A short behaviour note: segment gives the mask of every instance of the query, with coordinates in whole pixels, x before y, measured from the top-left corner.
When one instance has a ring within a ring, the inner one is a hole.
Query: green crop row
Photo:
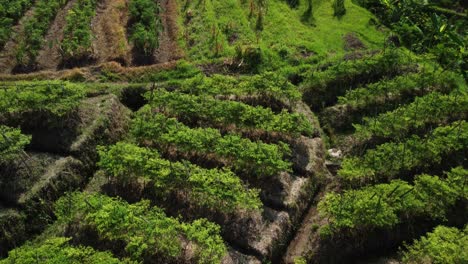
[[[413,73],[396,77],[392,79],[370,84],[364,87],[359,88],[347,91],[343,97],[339,97],[338,104],[345,104],[355,109],[363,109],[371,112],[376,107],[380,106],[385,109],[388,109],[388,104],[403,104],[411,102],[414,97],[424,95],[430,92],[436,91],[445,94],[451,92],[454,88],[458,86],[458,78],[454,72],[427,72]]]
[[[220,95],[229,96],[233,95],[238,96],[257,96],[261,98],[267,97],[265,98],[287,99],[296,101],[301,99],[301,94],[297,88],[286,79],[275,73],[271,72],[262,73],[262,74],[246,77],[240,77],[238,78],[230,76],[216,74],[209,77],[200,74],[192,78],[180,81],[180,80],[169,81],[166,85],[180,92],[195,95],[208,95],[215,96]]]
[[[43,45],[44,39],[44,35],[46,34],[50,24],[53,20],[58,12],[67,2],[67,0],[38,0],[36,3],[34,13],[32,17],[26,20],[24,27],[24,32],[21,33],[22,37],[20,40],[16,54],[17,64],[26,67],[30,67],[34,65],[39,52]]]
[[[58,237],[52,237],[40,243],[28,243],[9,252],[9,257],[0,261],[0,264],[23,263],[66,263],[77,264],[82,263],[105,264],[121,264],[125,263],[129,264],[134,262],[126,260],[122,261],[112,256],[111,252],[99,252],[90,247],[80,246],[72,246],[70,242],[70,238]]]
[[[285,143],[280,146],[261,142],[254,142],[248,139],[242,138],[235,134],[228,134],[223,136],[218,130],[210,128],[190,128],[179,122],[173,118],[168,118],[161,114],[156,113],[152,113],[150,107],[146,107],[139,111],[133,123],[132,133],[139,143],[150,143],[155,146],[171,146],[176,148],[180,153],[191,153],[202,156],[209,156],[221,161],[227,166],[232,167],[235,171],[246,175],[260,177],[265,177],[278,175],[281,171],[291,171],[291,163],[283,160],[284,156],[289,154],[290,150]]]
[[[304,99],[314,110],[318,110],[336,103],[338,96],[344,95],[347,90],[369,83],[378,81],[385,78],[390,78],[410,70],[414,66],[405,55],[403,51],[397,49],[388,51],[387,52],[358,60],[344,61],[329,67],[324,71],[315,71],[310,73],[310,77],[305,80],[302,88],[304,92]]]
[[[416,98],[414,102],[396,109],[396,110],[379,115],[374,118],[364,118],[364,124],[360,124],[354,125],[356,130],[355,135],[359,140],[381,139],[403,138],[413,132],[431,125],[436,125],[460,119],[466,119],[468,116],[468,96],[467,92],[455,91],[449,95],[441,94],[437,92],[432,93],[425,96]]]
[[[183,191],[188,193],[191,201],[210,209],[225,212],[233,212],[238,209],[255,210],[259,209],[261,205],[258,195],[258,190],[245,188],[240,180],[235,174],[228,170],[222,169],[205,169],[185,161],[179,162],[171,162],[161,158],[158,152],[131,144],[125,143],[119,143],[108,148],[100,148],[99,153],[100,157],[99,166],[108,175],[116,178],[122,182],[127,183],[142,178],[151,182],[159,193],[163,194],[175,191]]]
[[[58,116],[62,116],[65,115],[78,106],[81,99],[85,97],[85,90],[83,86],[79,84],[73,84],[68,82],[52,81],[43,82],[2,84],[0,87],[0,114],[0,118],[4,114],[16,114],[33,111],[46,111]]]
[[[154,51],[158,46],[158,37],[160,28],[159,7],[156,1],[148,0],[131,0],[129,5],[131,26],[130,27],[130,39],[133,43],[136,49],[143,52],[144,55],[148,56],[152,55]]]
[[[32,5],[34,1],[32,0],[3,0],[0,6],[0,49],[3,47],[10,37],[12,32],[12,29],[15,24]]]
[[[158,111],[179,119],[183,122],[188,124],[197,122],[201,124],[218,127],[231,127],[250,131],[261,130],[271,133],[277,133],[297,136],[301,134],[307,135],[311,135],[313,131],[312,126],[303,115],[295,113],[290,113],[284,110],[276,115],[271,109],[258,106],[254,107],[240,102],[217,100],[208,96],[196,96],[174,92],[170,93],[163,90],[160,90],[146,95],[152,107],[155,107]]]
[[[347,190],[342,193],[332,192],[328,193],[318,206],[320,215],[329,218],[329,223],[323,230],[324,234],[336,234],[342,231],[347,230],[357,234],[361,231],[367,231],[379,228],[390,228],[405,221],[420,217],[428,217],[437,220],[444,220],[448,213],[457,201],[468,199],[468,187],[465,183],[468,176],[468,170],[458,167],[453,169],[448,173],[446,179],[423,174],[416,177],[413,185],[401,180],[395,180],[390,183],[371,186],[356,190]]]
[[[468,123],[465,121],[457,121],[450,125],[436,128],[433,132],[423,138],[414,135],[403,142],[391,142],[380,145],[375,149],[369,150],[361,157],[352,156],[344,159],[342,163],[342,167],[338,172],[339,177],[343,179],[344,181],[353,185],[365,184],[371,181],[379,181],[392,179],[403,172],[407,172],[416,169],[420,169],[439,164],[445,157],[449,155],[465,149],[468,145]]]
[[[227,250],[219,233],[220,227],[204,219],[200,219],[190,223],[181,223],[177,219],[169,217],[159,208],[150,206],[150,202],[146,200],[134,204],[130,204],[117,198],[113,198],[100,194],[89,194],[76,192],[66,195],[57,201],[55,211],[59,222],[63,223],[78,222],[84,226],[90,227],[98,233],[99,237],[113,242],[125,244],[125,253],[134,261],[141,262],[146,259],[157,259],[164,263],[180,260],[183,250],[183,243],[193,242],[194,256],[196,263],[210,264],[220,263]]]
[[[97,0],[78,0],[70,11],[66,14],[66,25],[64,31],[64,37],[61,44],[61,49],[62,55],[65,60],[73,58],[76,59],[81,59],[89,57],[92,53],[91,49],[92,39],[91,21],[96,13]]]

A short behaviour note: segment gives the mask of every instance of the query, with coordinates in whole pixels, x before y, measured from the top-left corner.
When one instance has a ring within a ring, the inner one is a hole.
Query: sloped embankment
[[[75,115],[67,116],[58,120],[41,116],[36,113],[9,116],[1,121],[7,124],[21,126],[24,132],[32,135],[32,144],[25,154],[18,160],[7,164],[2,164],[0,168],[0,188],[1,192],[0,201],[5,208],[1,208],[0,219],[2,223],[0,255],[5,255],[8,250],[23,243],[27,239],[40,232],[52,221],[53,202],[66,192],[81,188],[85,185],[94,170],[97,155],[95,151],[97,145],[114,142],[125,132],[127,125],[129,110],[124,107],[115,96],[102,96],[83,100]]]

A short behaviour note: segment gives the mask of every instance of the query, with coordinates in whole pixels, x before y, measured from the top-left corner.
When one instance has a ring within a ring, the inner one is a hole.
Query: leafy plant
[[[328,226],[331,230],[331,234],[336,234],[342,231],[347,230],[356,234],[362,231],[368,231],[377,228],[390,228],[403,221],[413,219],[420,216],[443,220],[454,204],[458,201],[466,199],[467,185],[461,189],[456,187],[460,178],[466,179],[468,176],[468,171],[460,167],[452,169],[448,174],[446,179],[423,174],[416,177],[413,185],[400,180],[395,180],[387,184],[380,184],[366,187],[356,190],[346,190],[342,194],[334,192],[327,193],[324,199],[320,202],[318,206],[320,214],[328,218],[329,222]]]
[[[181,223],[175,218],[167,217],[161,209],[156,207],[152,207],[147,199],[134,204],[130,204],[118,198],[113,198],[100,194],[89,194],[77,192],[66,195],[56,202],[55,210],[58,220],[63,223],[70,223],[70,221],[76,221],[95,229],[100,237],[113,241],[123,242],[125,246],[125,251],[131,259],[140,262],[147,258],[152,258],[156,257],[163,262],[173,261],[180,257],[182,252],[182,242],[186,239],[195,243],[194,253],[197,257],[197,263],[219,263],[227,251],[222,239],[219,234],[219,226],[202,219],[189,223]]]
[[[218,160],[225,165],[234,168],[234,170],[248,176],[265,177],[278,175],[282,171],[291,171],[291,164],[282,158],[289,153],[289,148],[284,144],[281,146],[259,142],[253,142],[248,139],[244,139],[235,134],[222,135],[218,130],[209,128],[198,128],[192,129],[179,122],[173,118],[168,118],[163,115],[151,113],[151,107],[146,107],[138,112],[137,116],[134,120],[132,128],[132,133],[138,142],[159,146],[164,148],[175,147],[179,153],[192,153],[197,156],[202,157],[210,157]]]
[[[204,74],[200,74],[194,77],[182,80],[177,79],[168,81],[166,85],[171,88],[179,92],[195,95],[227,96],[235,96],[240,98],[247,96],[257,97],[261,99],[268,98],[265,100],[289,100],[293,102],[297,101],[301,99],[301,94],[295,86],[291,84],[288,80],[277,73],[273,72],[267,72],[260,74],[246,77],[242,76],[238,78],[230,76],[215,74],[209,77],[205,76]]]
[[[468,143],[468,123],[464,121],[457,121],[449,125],[436,128],[432,133],[423,138],[414,135],[405,141],[400,143],[392,142],[380,145],[375,150],[369,150],[361,157],[354,156],[345,158],[342,163],[342,167],[338,172],[339,177],[343,179],[344,181],[353,185],[365,184],[374,181],[389,180],[401,174],[401,173],[423,168],[440,163],[444,157],[465,149]]]
[[[217,127],[233,126],[238,129],[243,129],[248,131],[261,130],[270,133],[279,133],[287,135],[297,135],[302,134],[307,135],[311,135],[313,131],[312,126],[303,115],[295,113],[289,113],[284,110],[276,115],[271,109],[258,106],[254,107],[240,102],[218,100],[208,96],[195,96],[174,92],[170,93],[163,90],[158,91],[146,95],[152,107],[157,111],[180,119],[185,123],[195,123],[197,122]]]
[[[32,5],[34,1],[30,0],[3,0],[0,9],[0,49],[2,48],[11,36],[13,26]]]
[[[6,126],[0,125],[0,164],[16,159],[23,150],[25,146],[29,144],[32,136],[27,136],[22,134],[20,129],[11,128]]]
[[[5,83],[3,89],[0,89],[0,116],[4,114],[20,114],[26,112],[38,111],[37,112],[45,111],[57,116],[63,116],[69,113],[79,105],[81,99],[84,98],[85,94],[84,86],[67,82],[55,81],[41,81],[39,82]]]
[[[224,169],[205,169],[189,163],[185,161],[179,162],[172,162],[162,159],[157,152],[126,143],[119,143],[108,148],[98,148],[100,158],[99,165],[108,175],[126,183],[134,181],[140,178],[147,179],[161,195],[174,191],[184,191],[194,203],[212,210],[224,212],[233,212],[238,209],[253,210],[258,210],[262,204],[259,199],[259,194],[258,190],[245,188],[240,180],[235,174],[228,170]]]
[[[91,56],[92,52],[91,48],[92,44],[92,38],[91,21],[96,13],[97,0],[78,0],[73,7],[66,15],[66,25],[64,31],[64,37],[61,43],[61,49],[63,60],[76,59],[84,59]]]
[[[57,13],[67,2],[67,0],[38,0],[35,6],[35,10],[33,16],[25,21],[24,30],[22,33],[23,38],[20,39],[16,54],[17,64],[24,67],[33,67],[40,50],[43,44],[44,36],[47,32],[50,23],[55,17]]]
[[[421,97],[417,97],[413,103],[400,107],[393,111],[381,114],[374,118],[364,118],[364,124],[358,124],[354,125],[356,131],[355,136],[361,140],[366,140],[380,138],[388,139],[401,138],[419,129],[434,125],[446,123],[455,120],[467,118],[468,108],[468,94],[462,91],[455,91],[447,96],[436,92]]]
[[[343,61],[328,67],[324,70],[314,70],[310,72],[302,87],[304,94],[304,100],[315,110],[320,110],[324,107],[330,106],[336,102],[338,97],[343,95],[349,90],[369,83],[378,81],[385,78],[390,78],[405,72],[411,71],[414,66],[402,50],[397,49],[386,51],[386,52],[356,60]]]
[[[414,100],[415,97],[424,95],[428,93],[436,91],[445,94],[449,93],[459,86],[458,82],[459,78],[454,72],[448,72],[437,71],[435,72],[423,72],[413,73],[406,75],[399,76],[393,79],[385,80],[352,90],[347,91],[346,94],[338,99],[338,104],[345,104],[355,109],[361,109],[366,112],[375,112],[375,108],[388,109],[392,106],[396,106],[408,103]]]
[[[146,0],[131,0],[129,6],[131,24],[130,29],[130,39],[137,50],[141,50],[145,56],[150,56],[159,45],[158,40],[159,33],[161,25],[159,18],[159,6],[156,1]]]
[[[402,261],[405,263],[464,263],[468,262],[468,254],[465,246],[468,244],[468,226],[466,226],[461,230],[453,227],[437,226],[434,230],[419,239],[414,241],[412,245],[405,245],[405,249],[400,252],[402,256]]]
[[[127,260],[121,261],[108,252],[99,252],[90,247],[82,246],[72,246],[70,242],[71,238],[58,237],[48,238],[48,239],[41,243],[29,243],[9,252],[9,257],[0,261],[1,264],[17,263],[18,264],[47,263],[66,263],[77,264],[82,263],[105,264],[135,263]]]

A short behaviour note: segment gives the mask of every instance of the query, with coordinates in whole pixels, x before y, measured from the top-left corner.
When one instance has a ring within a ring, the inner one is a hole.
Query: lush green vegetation
[[[391,49],[382,53],[356,60],[342,61],[329,67],[322,71],[312,71],[304,83],[302,88],[304,93],[304,98],[314,110],[318,110],[324,107],[329,106],[337,101],[337,97],[345,94],[347,90],[372,82],[385,78],[390,78],[410,70],[415,65],[411,63],[411,57],[401,50],[397,49]]]
[[[134,263],[130,261],[122,261],[112,256],[112,254],[108,252],[99,252],[90,247],[78,246],[72,246],[70,242],[70,238],[57,237],[55,238],[50,238],[43,242],[34,244],[35,243],[30,243],[9,252],[10,257],[0,261],[0,263],[5,264],[13,263],[20,264],[49,263],[66,263],[77,264],[81,263],[104,264]]]
[[[210,128],[190,128],[179,122],[173,118],[168,118],[163,115],[152,112],[150,107],[146,107],[140,111],[134,121],[132,133],[140,143],[145,144],[149,143],[154,146],[158,146],[163,150],[167,150],[172,147],[175,147],[179,153],[190,153],[197,156],[201,156],[219,160],[227,166],[233,168],[236,172],[255,177],[265,177],[278,175],[282,171],[291,171],[291,164],[283,160],[285,155],[290,153],[289,147],[285,144],[278,145],[268,144],[261,142],[253,142],[249,139],[245,139],[235,134],[228,134],[223,136],[218,130]]]
[[[64,60],[75,59],[85,59],[91,56],[92,52],[91,48],[93,36],[92,37],[91,22],[92,18],[95,16],[96,10],[97,0],[78,0],[70,11],[66,14],[66,26],[64,30],[64,37],[61,46],[62,55]]]
[[[269,108],[260,107],[260,106],[255,107],[235,101],[224,101],[215,99],[209,96],[197,96],[173,92],[172,93],[162,90],[150,92],[147,96],[152,107],[159,112],[175,117],[188,124],[194,124],[199,123],[219,127],[225,127],[234,126],[234,128],[251,131],[260,130],[279,133],[287,135],[297,135],[299,134],[312,135],[312,125],[306,120],[304,116],[296,113],[290,113],[284,110],[280,113],[276,114]]]
[[[0,49],[3,47],[10,37],[12,32],[12,28],[15,24],[22,16],[28,8],[30,8],[33,2],[32,0],[5,0],[0,7]]]
[[[136,49],[142,51],[144,55],[151,56],[159,44],[159,38],[158,38],[160,30],[159,5],[157,2],[149,0],[131,0],[129,5],[130,15],[130,20],[132,24],[130,28],[130,40],[134,45]]]
[[[97,232],[100,238],[112,241],[122,241],[125,245],[125,251],[131,259],[139,262],[151,258],[157,258],[164,262],[176,260],[181,257],[183,250],[182,246],[184,242],[195,242],[194,253],[197,263],[218,263],[226,253],[226,247],[219,233],[220,227],[202,218],[191,223],[181,223],[177,219],[166,216],[162,210],[156,207],[151,207],[149,201],[144,200],[134,204],[130,204],[117,198],[113,198],[99,194],[89,194],[77,192],[66,195],[57,201],[55,210],[58,220],[63,223],[68,223],[75,221],[92,228]]]
[[[67,82],[53,81],[46,81],[42,82],[5,83],[4,83],[0,92],[0,116],[7,114],[19,114],[25,112],[35,111],[39,112],[44,111],[58,116],[62,116],[68,113],[79,105],[80,101],[85,95],[85,91],[83,86],[79,84],[75,84]]]
[[[454,11],[441,8],[433,4],[441,4],[436,1],[391,1],[369,0],[358,0],[360,4],[368,8],[377,15],[382,23],[388,26],[397,33],[402,44],[414,51],[420,53],[429,53],[435,56],[436,60],[445,67],[457,70],[466,75],[467,64],[466,64],[468,53],[466,49],[467,22],[466,18],[466,14],[461,14]],[[461,5],[456,1],[439,1],[445,2],[446,6],[454,9]]]
[[[254,70],[265,69],[278,69],[287,65],[292,65],[317,59],[315,55],[322,56],[340,56],[344,54],[344,41],[342,36],[350,32],[354,32],[359,35],[365,45],[371,48],[380,48],[384,38],[382,33],[368,23],[372,16],[369,12],[350,1],[346,2],[346,14],[339,19],[334,16],[332,1],[299,1],[274,0],[266,2],[262,1],[238,1],[234,0],[218,1],[199,1],[181,0],[180,4],[184,15],[181,19],[184,27],[183,40],[187,53],[192,59],[206,61],[214,58],[225,57],[236,57],[240,54],[244,65]],[[257,54],[254,61],[261,64],[251,63],[253,50]],[[309,53],[314,55],[310,56],[304,55]]]
[[[205,169],[197,166],[185,161],[177,162],[171,162],[161,158],[158,152],[126,143],[119,143],[109,148],[99,148],[100,158],[99,166],[105,171],[107,175],[114,177],[124,183],[128,183],[141,178],[148,180],[161,195],[177,191],[184,193],[190,201],[215,211],[228,212],[232,212],[237,209],[255,210],[260,208],[261,203],[258,197],[258,190],[245,188],[239,178],[233,173],[226,169]]]
[[[31,137],[26,135],[22,134],[20,129],[11,128],[6,126],[0,125],[0,164],[13,160],[15,160],[18,156],[23,151],[25,146],[29,144]]]
[[[346,230],[356,233],[377,228],[389,228],[419,216],[428,217],[435,219],[444,220],[451,207],[459,200],[467,200],[467,187],[464,183],[468,176],[468,171],[460,167],[452,169],[445,178],[423,174],[416,177],[413,184],[399,180],[395,180],[390,183],[371,186],[356,190],[347,190],[343,193],[329,192],[319,204],[319,212],[329,219],[329,224],[323,229],[324,234],[337,234],[341,231]]]
[[[385,110],[394,110],[390,107],[396,107],[400,104],[410,103],[417,96],[421,96],[434,91],[446,94],[458,86],[458,79],[456,73],[437,71],[431,72],[422,72],[399,76],[393,79],[385,80],[370,84],[366,86],[347,91],[345,95],[338,98],[338,103],[348,105],[354,109],[358,109],[363,112],[368,113]]]
[[[20,39],[19,46],[16,53],[17,64],[24,67],[34,67],[35,62],[44,41],[44,36],[48,29],[51,22],[55,17],[57,12],[67,3],[67,0],[38,0],[35,5],[34,15],[25,22],[24,30],[21,34],[22,38]]]
[[[417,240],[415,240],[413,244],[406,246],[405,250],[402,252],[402,261],[405,263],[464,263],[468,262],[468,255],[467,251],[468,239],[468,226],[465,226],[462,230],[452,227],[438,226],[431,232]]]
[[[310,263],[355,262],[353,257],[379,252],[396,253],[396,247],[404,245],[403,262],[465,262],[466,230],[441,227],[421,238],[416,237],[438,225],[462,227],[468,221],[463,213],[468,201],[466,154],[468,139],[466,75],[466,5],[459,0],[430,0],[425,2],[409,0],[182,0],[157,2],[150,0],[111,1],[87,0],[37,0],[12,40],[14,50],[0,53],[1,72],[25,72],[48,69],[34,74],[0,75],[1,80],[35,80],[28,82],[0,82],[0,220],[1,224],[0,257],[4,257],[13,246],[20,246],[3,262],[140,263],[183,263],[260,262]],[[27,0],[5,0],[0,6],[0,46],[11,37],[10,29],[33,3]],[[124,36],[132,43],[117,57],[100,52],[106,42],[118,45]],[[44,35],[56,34],[61,44],[44,43]],[[59,68],[95,63],[99,65],[63,71]],[[286,248],[298,229],[300,242]],[[21,193],[11,195],[5,180]],[[77,82],[41,81],[36,80],[62,79]],[[407,247],[402,240],[419,239]],[[127,68],[158,61],[162,64]],[[375,16],[356,4],[370,8]],[[93,36],[91,32],[103,32],[104,36]],[[62,149],[62,140],[72,144]],[[380,234],[385,241],[374,243]]]
[[[337,174],[345,181],[354,185],[376,181],[389,180],[400,175],[405,172],[429,167],[441,163],[446,156],[455,154],[459,151],[463,151],[468,144],[468,123],[464,121],[456,121],[450,125],[439,127],[424,137],[419,137],[414,135],[402,142],[392,142],[380,145],[373,149],[367,151],[362,157],[352,156],[345,158],[342,163],[342,167]]]
[[[244,96],[254,96],[261,98],[284,100],[296,101],[301,99],[301,94],[297,88],[286,79],[277,73],[273,72],[268,72],[251,76],[242,76],[238,78],[224,75],[217,74],[207,77],[201,74],[191,78],[183,80],[172,80],[167,82],[167,86],[180,92],[195,95],[208,95],[215,96],[219,95],[230,96],[232,95],[241,97]]]
[[[413,103],[400,107],[393,111],[382,114],[374,118],[364,118],[364,124],[359,124],[355,125],[356,132],[355,136],[362,140],[367,140],[373,138],[398,139],[406,136],[412,132],[434,125],[441,124],[455,120],[467,118],[468,108],[468,94],[464,91],[456,91],[448,95],[444,95],[436,92],[415,99]]]

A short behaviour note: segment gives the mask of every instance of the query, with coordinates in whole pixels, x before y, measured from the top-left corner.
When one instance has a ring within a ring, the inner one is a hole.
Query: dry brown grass
[[[105,72],[113,74],[119,77],[119,81],[130,81],[138,79],[144,76],[147,76],[156,73],[173,69],[177,66],[177,61],[168,62],[146,66],[132,67],[124,67],[116,62],[111,62],[103,63],[99,65],[90,67],[76,68],[58,71],[42,71],[26,74],[18,74],[14,75],[8,74],[0,74],[0,81],[23,81],[46,80],[56,80],[58,79],[63,80],[78,81],[97,82],[104,71]]]
[[[125,65],[130,65],[131,61],[131,56],[130,52],[131,48],[127,40],[126,25],[128,21],[128,4],[127,0],[105,0],[100,5],[104,7],[98,7],[98,12],[93,22],[93,33],[96,37],[95,42],[93,43],[97,58],[100,63],[108,61],[117,61]]]

